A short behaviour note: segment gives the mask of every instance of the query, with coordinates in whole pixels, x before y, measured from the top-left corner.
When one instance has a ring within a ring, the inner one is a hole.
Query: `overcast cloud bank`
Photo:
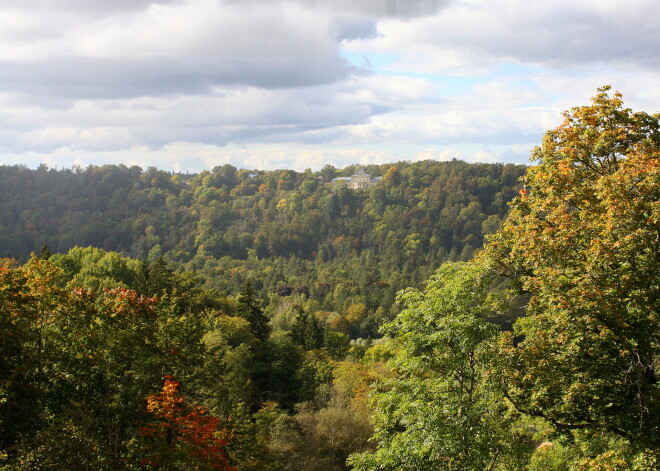
[[[542,132],[558,124],[563,109],[587,103],[599,85],[610,84],[622,92],[627,106],[653,113],[660,109],[660,31],[657,27],[655,0],[558,0],[551,2],[464,0],[444,1],[422,0],[292,0],[288,1],[230,0],[113,0],[0,1],[0,163],[36,165],[42,162],[59,167],[120,162],[180,171],[195,171],[225,163],[251,168],[319,168],[328,163],[338,165],[399,160],[461,158],[474,161],[526,161],[530,147],[539,143]]]

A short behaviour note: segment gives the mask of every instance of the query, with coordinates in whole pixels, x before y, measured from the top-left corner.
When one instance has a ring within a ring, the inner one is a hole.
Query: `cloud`
[[[110,2],[103,0],[59,0],[55,1],[43,0],[22,0],[18,2],[11,0],[0,0],[0,8],[5,9],[18,10],[51,11],[49,10],[66,11],[74,11],[78,12],[83,11],[98,11],[103,12],[143,8],[152,3],[172,3],[171,1],[165,0],[114,0]]]
[[[97,99],[77,100],[71,106],[46,108],[27,103],[18,103],[0,95],[0,109],[11,109],[11,112],[0,112],[0,140],[6,148],[16,152],[37,149],[41,151],[54,150],[67,144],[73,148],[100,150],[117,150],[143,145],[153,148],[161,147],[172,141],[203,142],[218,145],[270,142],[326,142],[337,137],[339,128],[365,122],[374,112],[370,105],[357,98],[342,86],[331,85],[276,90],[253,87],[217,87],[209,94],[119,99]]]
[[[46,14],[23,10],[1,14],[13,16],[14,32],[0,33],[0,90],[32,96],[40,101],[52,97],[59,99],[117,98],[206,93],[216,85],[256,86],[266,88],[302,87],[341,81],[353,70],[341,57],[334,38],[330,34],[332,19],[302,8],[289,8],[265,2],[247,11],[238,4],[227,5],[207,0],[195,0],[187,2],[164,2],[144,4],[144,8],[118,9],[114,15],[100,14],[92,18],[60,12],[55,13],[49,31],[40,35],[39,31],[45,22]],[[349,28],[341,34],[350,34]]]
[[[290,0],[286,2],[282,0],[217,0],[212,3],[236,4],[251,5],[249,6],[279,3],[295,3],[313,10],[329,10],[335,12],[355,14],[374,17],[412,17],[433,14],[449,0]],[[161,5],[189,3],[185,0],[56,0],[21,0],[18,4],[13,0],[0,0],[0,7],[10,8],[70,11],[106,14],[110,12],[116,12],[140,10],[156,4]]]
[[[348,15],[375,18],[401,18],[406,19],[435,14],[441,8],[451,2],[451,0],[289,0],[288,3],[295,3],[313,10],[327,11],[344,16]],[[243,3],[260,4],[270,2],[274,0],[224,0],[230,3]]]
[[[377,22],[371,19],[362,19],[356,18],[338,17],[333,22],[331,26],[331,34],[337,42],[348,41],[359,39],[371,39],[377,37]]]
[[[487,149],[483,149],[478,151],[469,157],[468,161],[475,163],[479,162],[480,163],[495,163],[499,160],[496,155]]]
[[[215,86],[226,85],[253,86],[271,89],[301,87],[335,82],[346,78],[349,73],[347,65],[337,54],[324,57],[269,56],[261,58],[234,58],[199,60],[183,57],[172,59],[127,59],[121,60],[102,58],[77,59],[65,58],[32,64],[0,62],[0,89],[5,92],[20,93],[42,103],[49,100],[105,98],[124,98],[144,96],[187,95],[210,93]]]
[[[561,0],[531,3],[519,0],[179,0],[0,0],[0,162],[132,162],[176,168],[202,168],[217,161],[242,166],[311,168],[329,162],[338,165],[420,158],[525,161],[529,148],[561,120],[561,110],[587,103],[597,87],[609,83],[623,92],[626,105],[655,113],[660,106],[660,33],[653,18],[655,0]]]
[[[402,58],[398,66],[402,70],[439,71],[455,68],[460,72],[462,67],[496,63],[503,60],[539,64],[556,68],[614,61],[657,69],[660,64],[660,31],[655,20],[656,0],[632,0],[628,2],[609,0],[560,0],[530,4],[523,0],[504,0],[496,2],[485,0],[466,0],[452,5],[436,15],[422,17],[406,22],[392,20],[380,22],[378,37],[353,46],[375,52],[398,51]]]
[[[407,159],[407,155],[388,150],[379,150],[355,148],[321,148],[298,145],[294,146],[258,145],[249,148],[221,147],[211,145],[185,142],[172,142],[157,150],[140,147],[111,152],[95,152],[76,149],[62,148],[53,152],[43,153],[33,151],[25,153],[0,155],[0,165],[12,163],[16,158],[20,158],[22,163],[35,168],[41,163],[45,163],[51,167],[70,168],[74,165],[85,167],[89,165],[118,164],[122,163],[128,166],[137,165],[143,168],[153,165],[163,169],[194,173],[228,163],[240,168],[268,170],[286,168],[302,171],[308,168],[319,171],[326,163],[331,163],[338,167],[344,167],[356,163],[364,164],[393,162]]]

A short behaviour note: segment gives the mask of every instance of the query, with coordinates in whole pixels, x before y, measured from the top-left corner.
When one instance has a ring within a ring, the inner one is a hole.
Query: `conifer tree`
[[[256,337],[262,341],[266,340],[270,333],[269,319],[264,313],[260,302],[256,299],[251,280],[247,280],[244,285],[238,297],[238,314],[249,322],[252,330]]]
[[[292,326],[291,335],[294,341],[306,350],[311,350],[320,348],[323,343],[323,333],[322,329],[314,315],[305,310],[301,307],[297,305],[297,313]]]

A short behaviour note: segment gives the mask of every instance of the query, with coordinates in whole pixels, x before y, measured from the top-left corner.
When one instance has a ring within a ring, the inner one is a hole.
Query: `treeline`
[[[397,290],[423,282],[445,260],[468,260],[483,243],[484,235],[495,232],[506,214],[507,204],[519,190],[518,181],[526,167],[513,165],[426,161],[365,167],[367,172],[384,178],[374,188],[358,191],[330,184],[333,177],[355,173],[355,166],[339,170],[329,165],[317,172],[238,170],[228,164],[193,176],[169,173],[152,168],[109,166],[56,170],[42,166],[34,171],[20,166],[0,166],[0,255],[23,260],[46,245],[53,253],[64,253],[76,246],[91,246],[152,262],[162,256],[177,268],[196,272],[205,287],[228,293],[238,292],[248,279],[254,280],[254,288],[261,297],[270,297],[271,316],[288,307],[278,298],[296,295],[314,303],[309,309],[342,315],[337,321],[351,337],[374,337],[383,318],[390,316]]]
[[[239,170],[228,164],[193,176],[120,165],[56,170],[43,165],[34,171],[22,166],[0,166],[0,239],[1,255],[25,258],[46,244],[55,252],[65,252],[75,246],[93,246],[141,258],[166,254],[174,261],[204,264],[209,257],[246,259],[251,248],[259,258],[296,256],[308,260],[331,260],[346,251],[373,249],[381,254],[404,247],[411,253],[441,252],[440,257],[466,258],[474,248],[481,246],[483,233],[492,232],[506,212],[506,203],[515,195],[517,182],[526,167],[509,164],[469,164],[460,161],[444,162],[427,161],[366,166],[367,173],[384,176],[382,183],[367,191],[353,191],[344,186],[332,186],[329,181],[337,175],[352,175],[354,166],[339,170],[329,165],[319,172]]]

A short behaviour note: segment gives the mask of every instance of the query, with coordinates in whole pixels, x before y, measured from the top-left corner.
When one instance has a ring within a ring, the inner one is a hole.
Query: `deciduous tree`
[[[475,263],[444,264],[427,284],[425,292],[410,289],[399,292],[399,300],[406,308],[390,323],[385,325],[384,332],[393,337],[395,356],[389,363],[396,375],[393,379],[382,381],[373,394],[376,452],[353,456],[352,461],[357,471],[394,470],[422,471],[489,470],[508,460],[515,460],[517,441],[508,428],[511,421],[505,406],[485,378],[493,352],[492,343],[499,329],[487,319],[500,310],[502,303],[490,298],[488,292],[494,281],[483,265]],[[515,461],[507,469],[517,469]]]
[[[542,145],[532,152],[536,164],[524,178],[525,187],[514,201],[504,226],[490,241],[486,254],[502,274],[518,280],[520,292],[531,294],[525,316],[516,323],[514,332],[502,335],[498,369],[503,390],[519,410],[548,419],[559,430],[589,429],[614,433],[639,445],[658,449],[660,433],[660,392],[657,373],[660,342],[660,116],[624,109],[621,94],[609,95],[607,87],[600,89],[591,105],[572,109],[559,127],[545,134]]]
[[[179,383],[170,377],[165,377],[163,388],[159,394],[150,395],[147,399],[147,411],[157,418],[154,422],[141,428],[141,432],[148,444],[146,452],[141,464],[149,469],[164,470],[206,470],[231,471],[236,469],[229,462],[226,449],[228,444],[229,435],[225,421],[209,414],[203,408],[187,404],[184,396],[179,393]]]

